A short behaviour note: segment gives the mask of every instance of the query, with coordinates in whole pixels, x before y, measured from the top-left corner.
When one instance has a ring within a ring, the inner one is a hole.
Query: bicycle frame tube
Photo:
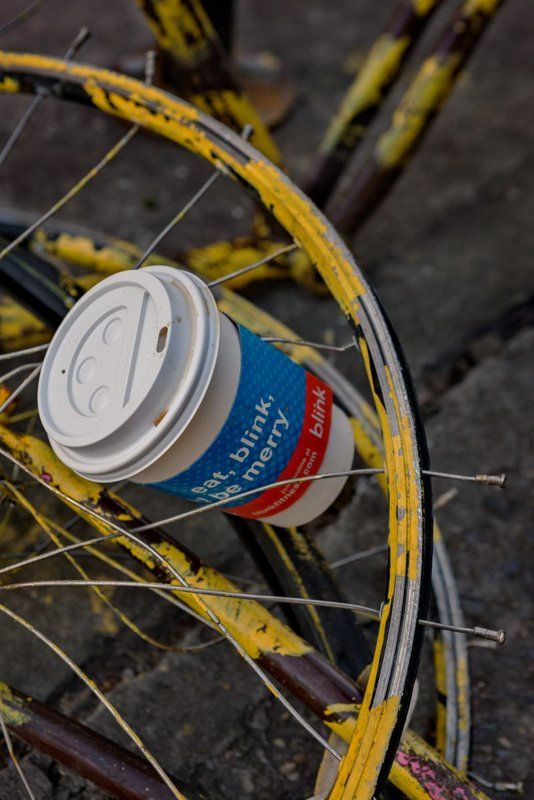
[[[169,789],[145,760],[98,733],[36,700],[23,694],[0,682],[0,710],[10,732],[32,747],[53,758],[77,774],[89,780],[104,791],[121,800],[171,800],[172,795]],[[173,782],[188,800],[206,800],[205,796],[174,778]]]
[[[177,88],[182,95],[199,108],[220,120],[239,133],[247,123],[254,127],[250,141],[272,161],[279,164],[281,160],[280,152],[267,128],[248,99],[240,88],[231,68],[230,62],[218,35],[200,0],[137,0],[155,37],[163,57],[166,75]]]
[[[456,80],[487,26],[504,0],[464,0],[430,56],[426,58],[392,116],[390,126],[380,137],[371,156],[352,181],[347,193],[333,210],[331,220],[337,229],[347,234],[353,234],[365,222],[400,176],[435,118],[452,92]]]
[[[305,186],[306,193],[320,208],[324,207],[351,158],[366,135],[368,128],[400,74],[404,65],[440,0],[404,0],[393,13],[384,31],[375,42],[353,82],[346,93],[338,110],[332,119],[321,143],[317,160],[313,166],[312,174]]]

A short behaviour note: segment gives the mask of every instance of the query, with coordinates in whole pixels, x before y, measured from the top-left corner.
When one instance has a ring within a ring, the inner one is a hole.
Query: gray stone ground
[[[532,482],[534,478],[532,409],[533,281],[529,257],[532,244],[532,127],[526,115],[533,97],[527,59],[534,16],[532,6],[509,3],[501,12],[409,171],[353,245],[379,293],[404,345],[424,409],[433,467],[464,472],[507,471],[510,485],[506,491],[459,486],[457,496],[440,514],[458,579],[466,616],[471,623],[507,628],[509,640],[503,649],[470,648],[474,696],[473,769],[491,780],[524,780],[526,796],[534,796],[534,779],[528,768],[534,737],[528,706],[532,703]],[[168,768],[218,796],[303,797],[310,793],[319,754],[229,650],[221,646],[196,654],[169,653],[147,647],[105,613],[96,616],[82,593],[48,594],[19,595],[10,602],[58,640],[108,692]],[[393,2],[339,0],[328,5],[318,0],[260,3],[255,0],[240,8],[239,41],[244,50],[269,49],[282,57],[300,92],[300,101],[290,120],[277,134],[295,177],[302,178],[330,114],[348,81],[347,62],[358,63]],[[145,244],[204,177],[207,169],[153,138],[139,137],[125,156],[65,211],[62,217]],[[70,186],[119,136],[122,128],[91,113],[46,103],[3,172],[0,205],[38,213]],[[1,42],[4,47],[62,53],[82,23],[94,32],[82,59],[112,66],[124,50],[146,49],[150,39],[131,0],[76,2],[46,1],[40,14]],[[6,621],[1,630],[0,675],[9,682],[119,738],[113,725],[58,660]],[[377,496],[373,487],[362,483],[349,508],[317,537],[330,557],[381,541]],[[343,341],[342,320],[331,302],[305,296],[287,285],[251,289],[249,293],[305,335],[316,335],[320,324]],[[247,203],[236,189],[225,187],[166,243],[169,253],[228,233],[246,229]],[[180,535],[220,568],[250,576],[255,572],[221,516],[192,523]],[[149,604],[135,592],[118,601],[142,628],[169,644],[197,642],[204,634],[160,601]],[[37,797],[58,800],[103,797],[42,757],[28,753],[22,759]],[[340,575],[349,597],[377,601],[383,573],[379,562]],[[425,652],[422,697],[416,718],[420,731],[432,730],[431,675]],[[17,514],[5,547],[22,549],[36,539],[25,517]],[[28,101],[2,97],[0,123],[3,141]],[[0,798],[23,797],[11,767],[0,770]],[[142,499],[153,514],[180,505],[145,493]],[[20,1],[3,2],[1,21],[25,6]],[[50,563],[46,575],[65,575],[64,568]],[[434,34],[451,8],[433,23]],[[436,495],[450,487],[436,483]],[[348,373],[350,360],[338,362]],[[358,537],[350,523],[358,519]]]

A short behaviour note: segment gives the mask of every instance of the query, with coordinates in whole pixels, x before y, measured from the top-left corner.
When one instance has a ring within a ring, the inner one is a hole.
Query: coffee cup
[[[220,312],[208,286],[194,274],[165,266],[152,266],[142,270],[122,272],[107,278],[88,291],[71,309],[53,337],[43,363],[38,390],[39,414],[57,457],[83,477],[108,484],[125,479],[169,492],[206,506],[224,500],[223,511],[285,527],[307,523],[326,511],[344,486],[346,477],[290,483],[262,490],[268,483],[349,470],[355,449],[348,417],[333,401],[332,389],[281,351]]]

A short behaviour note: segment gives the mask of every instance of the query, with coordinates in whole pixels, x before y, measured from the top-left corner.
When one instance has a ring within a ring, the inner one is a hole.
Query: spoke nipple
[[[507,478],[506,473],[500,473],[502,474],[495,475],[477,474],[475,477],[476,482],[487,485],[495,486],[499,488],[504,488],[506,484]]]
[[[91,36],[91,32],[87,26],[83,26],[78,33],[65,55],[65,59],[68,61],[72,60],[78,51],[85,43]]]
[[[523,793],[524,789],[524,785],[522,781],[513,782],[509,781],[496,781],[494,782],[487,779],[474,772],[469,771],[468,776],[476,781],[484,787],[498,791],[506,791],[510,792]]]
[[[77,48],[86,42],[91,36],[91,32],[89,28],[84,25],[80,30],[77,38],[75,44]]]
[[[145,83],[150,87],[153,83],[155,73],[156,57],[156,53],[153,49],[146,52],[145,59]]]
[[[241,132],[241,138],[242,138],[246,141],[248,141],[252,135],[254,131],[254,128],[252,124],[248,123],[243,127],[243,128]]]
[[[522,781],[516,782],[505,782],[499,781],[495,783],[495,789],[498,791],[511,791],[522,794],[524,791],[524,785]]]
[[[495,642],[500,645],[504,644],[506,640],[506,632],[503,630],[493,630],[478,626],[473,627],[473,635],[478,638],[488,639]]]

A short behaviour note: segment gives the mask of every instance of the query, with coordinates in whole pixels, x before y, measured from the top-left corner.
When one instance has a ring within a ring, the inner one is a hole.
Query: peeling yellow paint
[[[6,75],[0,82],[0,93],[15,93],[19,92],[20,88],[19,82],[13,79]]]
[[[218,36],[201,2],[194,0],[183,2],[179,0],[152,0],[150,4],[152,13],[146,13],[145,17],[150,26],[159,45],[176,63],[178,70],[187,71],[198,71],[201,75],[203,65],[209,60],[211,55],[220,51]],[[200,109],[224,122],[239,131],[247,124],[253,125],[251,139],[256,147],[275,163],[281,164],[281,154],[268,129],[247,97],[235,86],[227,86],[199,93],[189,94],[187,99]],[[139,2],[142,9],[145,5],[143,2]]]
[[[8,685],[0,681],[0,710],[5,721],[8,725],[16,727],[24,724],[29,720],[29,715],[22,709],[18,700],[13,695]]]
[[[360,712],[361,722],[365,722],[365,727],[359,725],[350,741],[348,749],[341,762],[336,780],[329,796],[329,800],[353,800],[357,797],[372,797],[373,795],[381,765],[381,760],[377,764],[376,758],[368,759],[371,743],[374,750],[378,748],[384,757],[390,740],[388,735],[384,735],[385,731],[391,730],[395,723],[400,705],[400,697],[392,696],[381,705],[370,709],[362,708]],[[365,729],[365,735],[357,733]]]
[[[299,656],[311,652],[312,648],[275,617],[263,606],[259,603],[224,597],[202,596],[202,601],[211,608],[251,657],[257,659],[263,654],[274,653],[281,655]],[[201,588],[211,588],[233,592],[240,590],[223,575],[212,568],[202,565],[198,571],[193,570],[190,562],[181,549],[167,542],[156,545],[158,552],[166,558],[187,581],[190,586]],[[194,608],[198,613],[207,618],[204,605],[198,602],[193,594],[178,594],[181,600]]]
[[[247,237],[243,237],[230,241],[219,241],[206,246],[189,250],[186,255],[185,259],[187,266],[210,280],[222,277],[258,261],[280,249],[284,244],[280,242],[256,242]],[[292,274],[291,253],[273,263],[266,264],[250,272],[236,277],[230,280],[225,284],[228,289],[238,290],[257,280],[291,278]]]
[[[469,16],[480,13],[490,16],[495,13],[502,0],[467,0],[462,7],[461,12],[464,16]]]
[[[375,157],[382,167],[390,169],[402,166],[416,144],[429,116],[438,111],[452,89],[455,74],[461,59],[461,53],[454,53],[443,61],[433,56],[425,61],[401,102],[394,112],[391,127],[379,139],[375,149]]]
[[[7,352],[44,343],[50,339],[51,333],[44,324],[30,312],[8,297],[1,297],[0,302],[0,344],[3,352]]]
[[[354,119],[364,110],[379,103],[381,99],[385,88],[389,83],[393,75],[397,73],[405,52],[411,42],[408,37],[396,38],[388,34],[383,34],[376,42],[370,52],[362,68],[346,94],[339,110],[330,123],[320,147],[321,151],[327,153],[333,150],[340,140],[348,147],[354,147],[355,142],[365,132],[365,128],[358,129],[352,124]]]
[[[416,14],[420,16],[424,16],[428,15],[432,8],[436,6],[438,0],[412,0],[412,5],[414,10]]]

